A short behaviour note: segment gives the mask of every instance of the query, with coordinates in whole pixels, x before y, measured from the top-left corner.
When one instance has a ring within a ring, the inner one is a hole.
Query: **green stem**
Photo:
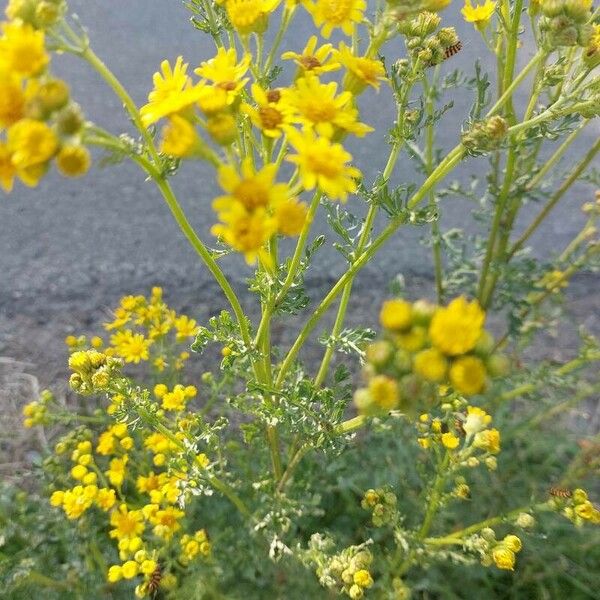
[[[517,49],[519,41],[519,29],[523,4],[523,0],[515,0],[513,8],[513,15],[509,32],[503,81],[503,89],[508,91],[514,78],[514,73]],[[512,92],[508,98],[507,115],[510,121],[515,119],[515,114],[512,102]],[[507,19],[509,15],[508,0],[505,5],[507,9],[506,13]]]
[[[508,259],[512,258],[523,246],[540,225],[547,217],[571,186],[581,175],[594,158],[600,149],[600,138],[594,144],[579,163],[575,167],[559,188],[552,195],[544,207],[511,248],[508,254]],[[561,147],[557,152],[565,150]],[[575,138],[571,134],[571,141]],[[577,133],[580,129],[573,133]]]
[[[505,91],[501,94],[499,98],[486,115],[487,118],[495,114],[505,103],[513,94],[516,89],[522,82],[530,72],[539,62],[545,56],[545,52],[540,49],[531,60],[514,79]]]
[[[425,516],[421,527],[417,535],[418,539],[424,539],[428,534],[431,528],[435,516],[439,508],[441,498],[446,480],[448,467],[450,459],[450,454],[447,450],[443,459],[439,464],[435,480],[431,490]]]
[[[537,504],[520,507],[502,515],[494,517],[481,521],[470,526],[452,533],[444,537],[430,538],[425,538],[424,543],[431,545],[444,545],[455,544],[463,539],[480,531],[485,528],[494,526],[505,522],[515,520],[522,512],[537,512],[547,510],[551,510],[547,503],[543,502]]]
[[[236,294],[209,251],[199,238],[187,219],[177,200],[169,183],[160,173],[161,167],[161,160],[154,144],[154,140],[143,124],[137,107],[125,89],[120,82],[88,45],[81,53],[82,58],[88,62],[103,78],[123,103],[133,122],[145,141],[147,150],[154,164],[154,169],[148,171],[163,195],[165,201],[182,232],[220,285],[236,316],[244,342],[249,348],[251,341],[246,319]]]
[[[270,51],[265,62],[263,70],[264,76],[267,76],[272,66],[277,52],[284,36],[291,22],[296,10],[296,5],[290,9],[286,7],[283,12],[281,23],[274,40]]]
[[[391,220],[387,226],[365,251],[361,254],[336,283],[314,311],[307,321],[284,359],[275,383],[276,387],[280,387],[284,380],[299,351],[314,328],[318,323],[337,296],[342,292],[345,285],[362,269],[404,222],[404,216]],[[407,203],[408,209],[413,209],[424,199],[428,192],[452,170],[465,155],[465,148],[458,144],[436,168],[419,189]]]

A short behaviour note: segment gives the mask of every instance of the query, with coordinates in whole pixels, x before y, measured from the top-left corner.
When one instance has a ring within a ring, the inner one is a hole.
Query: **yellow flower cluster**
[[[69,384],[71,388],[81,394],[85,395],[108,390],[111,383],[120,373],[122,362],[118,359],[93,349],[89,350],[78,350],[71,353],[68,363],[70,368],[73,372],[69,380]]]
[[[427,449],[437,444],[450,451],[460,450],[460,454],[457,459],[469,467],[475,467],[479,465],[482,459],[487,467],[491,470],[496,470],[496,459],[494,455],[500,453],[500,433],[497,429],[488,427],[492,421],[492,417],[479,407],[467,406],[466,413],[454,413],[451,421],[447,422],[437,418],[432,418],[430,414],[424,413],[419,416],[417,426],[420,436],[417,441],[422,448]],[[476,450],[480,450],[479,455],[475,456]]]
[[[22,414],[24,418],[23,425],[27,428],[46,424],[48,421],[49,405],[54,402],[54,396],[50,390],[43,390],[38,400],[31,402],[25,405],[22,410]]]
[[[16,177],[29,186],[36,186],[54,159],[58,169],[63,175],[73,177],[84,174],[89,168],[91,160],[89,152],[81,142],[81,132],[83,121],[78,108],[71,100],[68,86],[63,81],[52,76],[48,69],[50,58],[45,47],[45,35],[43,28],[52,22],[51,13],[57,19],[61,11],[62,2],[18,2],[12,0],[7,8],[6,13],[10,20],[1,24],[0,47],[0,185],[7,193],[11,191]]]
[[[108,514],[109,537],[116,542],[122,564],[112,565],[106,574],[110,583],[142,577],[142,582],[136,587],[136,593],[140,598],[150,592],[149,582],[158,567],[159,558],[173,552],[181,553],[182,564],[188,564],[198,557],[210,555],[210,543],[204,530],[187,533],[186,513],[177,506],[182,496],[182,480],[185,476],[185,469],[147,470],[147,451],[154,453],[154,467],[166,466],[168,454],[175,456],[179,446],[161,434],[140,430],[130,431],[124,422],[111,425],[99,434],[95,446],[90,439],[62,441],[57,444],[57,454],[64,454],[71,447],[72,466],[69,473],[75,484],[72,488],[54,491],[50,499],[51,505],[62,509],[69,519],[80,519],[87,511],[95,508]],[[197,455],[197,464],[207,466],[209,462],[205,455]],[[184,431],[177,431],[176,436],[180,441],[185,438]]]
[[[472,5],[471,0],[465,0],[465,5],[461,11],[466,22],[471,23],[480,31],[486,28],[496,9],[496,2],[491,0],[485,0],[485,3],[481,5],[480,4]]]
[[[356,191],[356,181],[362,173],[351,164],[352,158],[339,141],[348,134],[363,136],[373,129],[359,121],[355,98],[368,84],[377,88],[386,75],[381,61],[357,55],[342,42],[337,50],[330,43],[318,47],[318,37],[312,36],[301,53],[288,51],[281,56],[285,60],[293,60],[300,67],[297,76],[289,87],[267,89],[258,83],[251,55],[247,53],[239,57],[235,48],[219,48],[214,57],[201,63],[193,72],[200,78],[195,82],[188,73],[188,64],[179,56],[172,67],[166,60],[154,77],[154,86],[140,112],[146,127],[165,118],[168,122],[163,129],[161,151],[176,158],[208,158],[218,166],[218,180],[225,194],[215,199],[213,205],[219,221],[212,229],[212,233],[244,256],[250,265],[259,259],[268,266],[266,244],[275,235],[298,236],[306,221],[308,209],[298,198],[300,191],[317,189],[329,198],[345,201],[348,195]],[[305,4],[326,36],[337,26],[347,33],[352,31],[355,21],[362,19],[364,0],[317,2]],[[243,35],[264,30],[266,19],[278,3],[270,0],[225,0],[224,5],[234,28]],[[228,151],[226,163],[221,163],[203,136],[219,146],[229,147],[235,140],[244,146],[262,144],[263,165],[259,166],[248,154],[238,162],[233,152]],[[277,181],[278,172],[289,144],[296,151],[286,159],[296,166],[295,186]],[[323,82],[319,76],[346,67],[343,90],[339,92],[337,81]],[[245,89],[250,68],[254,75],[250,99]],[[280,143],[279,158],[272,160],[274,143]],[[261,140],[255,138],[252,127],[258,130]]]
[[[329,582],[333,581],[340,591],[349,597],[353,600],[358,600],[363,598],[366,590],[374,585],[374,581],[369,569],[372,562],[372,554],[364,547],[351,546],[331,558],[327,567],[327,578]]]
[[[383,304],[380,314],[380,321],[384,331],[384,338],[373,343],[367,348],[366,387],[358,390],[355,395],[355,404],[362,412],[387,411],[398,408],[406,411],[412,411],[420,401],[436,401],[439,385],[448,385],[461,394],[468,396],[480,393],[485,389],[488,377],[503,373],[506,369],[506,358],[492,352],[494,344],[492,337],[484,328],[485,314],[476,301],[469,302],[463,297],[457,297],[447,306],[434,306],[425,301],[418,301],[413,304],[401,299],[388,300]]]
[[[196,396],[197,390],[195,386],[184,386],[180,384],[175,385],[173,389],[170,392],[165,384],[156,384],[154,391],[155,395],[162,400],[162,408],[171,411],[182,411],[185,409],[187,401]]]
[[[600,526],[600,510],[590,501],[587,492],[579,488],[572,491],[568,490],[561,490],[557,492],[554,488],[551,492],[550,506],[559,511],[576,525],[580,526],[587,522]]]
[[[149,362],[157,373],[161,373],[165,370],[169,373],[180,371],[190,356],[187,350],[178,349],[178,343],[188,347],[198,331],[198,325],[195,320],[185,315],[179,315],[164,302],[161,287],[155,287],[148,298],[141,295],[123,297],[119,305],[113,312],[114,319],[104,325],[107,331],[112,332],[109,345],[104,352],[108,355],[120,357],[127,363],[138,364],[142,362]],[[80,342],[71,335],[67,340],[69,347],[73,349],[80,346]],[[101,338],[94,337],[90,341],[93,347],[102,347],[103,343]],[[82,344],[88,343],[84,336]]]

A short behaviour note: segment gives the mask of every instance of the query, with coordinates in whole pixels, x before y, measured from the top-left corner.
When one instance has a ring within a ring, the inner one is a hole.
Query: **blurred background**
[[[67,180],[52,172],[34,191],[17,185],[12,195],[0,198],[0,355],[29,363],[42,385],[64,384],[66,354],[62,339],[70,333],[98,333],[104,316],[123,294],[147,293],[153,285],[162,285],[168,302],[202,320],[224,307],[222,294],[179,231],[157,191],[133,164],[124,163],[108,168],[95,167],[83,180]],[[70,8],[89,29],[92,46],[125,85],[139,106],[145,103],[153,73],[164,58],[174,61],[181,53],[192,68],[215,53],[211,38],[192,28],[184,3],[178,0],[70,0]],[[430,294],[431,251],[419,242],[429,228],[404,227],[357,279],[355,299],[349,314],[350,323],[374,324],[377,305],[388,292],[388,283],[401,274],[411,297]],[[54,57],[54,71],[67,80],[89,119],[114,133],[132,131],[118,100],[86,64],[70,56]],[[355,161],[372,181],[387,159],[386,130],[394,120],[394,106],[389,89],[378,92],[370,91],[362,96],[363,120],[375,127],[376,132],[350,145]],[[210,202],[217,193],[213,173],[201,163],[187,164],[172,182],[190,219],[208,245],[215,243],[208,231],[214,220]],[[576,184],[532,241],[535,255],[544,258],[564,247],[585,221],[579,207],[594,197],[591,185]],[[476,59],[491,70],[488,53],[477,32],[460,16],[461,3],[456,2],[442,13],[444,25],[457,27],[464,46],[462,52],[442,66],[447,73],[459,67],[471,76]],[[589,328],[598,331],[599,285],[597,278],[583,274],[577,277],[569,290],[569,311]],[[442,100],[455,103],[438,126],[438,145],[444,153],[455,145],[473,98],[472,89],[458,88]],[[318,300],[342,271],[345,262],[331,247],[323,249],[307,281],[312,298]],[[442,219],[445,227],[462,226],[475,233],[477,223],[466,218],[476,205],[452,196],[442,201]],[[256,313],[256,299],[244,292],[246,279],[252,272],[237,256],[224,257],[221,267],[230,275],[251,315]],[[282,49],[301,50],[313,27],[306,14],[299,16]],[[566,160],[572,163],[600,134],[597,124],[581,135]],[[405,155],[399,162],[394,181],[420,181],[422,177]],[[465,185],[478,170],[477,159],[470,159],[454,175]],[[568,353],[577,342],[574,336],[565,335],[548,352]],[[402,43],[395,42],[384,49],[389,63],[403,55]],[[519,58],[523,65],[533,55],[526,38]],[[280,323],[275,336],[283,337],[292,329],[289,320]],[[521,230],[538,207],[532,205],[523,210]],[[347,208],[361,215],[361,200],[354,199]],[[323,215],[315,233],[328,229]]]

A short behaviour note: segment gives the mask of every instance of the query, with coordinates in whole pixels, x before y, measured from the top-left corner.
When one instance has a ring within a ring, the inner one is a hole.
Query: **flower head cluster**
[[[384,337],[367,347],[366,387],[359,389],[355,395],[355,402],[361,411],[366,412],[397,409],[412,412],[421,402],[436,400],[439,385],[449,385],[460,394],[471,396],[482,392],[486,387],[488,377],[501,373],[506,367],[506,358],[492,353],[493,339],[484,329],[485,314],[476,301],[469,302],[463,297],[457,297],[447,306],[434,306],[422,300],[413,304],[401,299],[388,300],[383,304],[380,314],[380,322],[384,329]]]
[[[593,26],[589,23],[591,15],[592,0],[544,0],[541,4],[542,17],[540,18],[539,25],[543,43],[549,51],[564,46],[587,46],[594,32]]]
[[[398,516],[397,505],[397,497],[391,490],[379,488],[381,489],[370,489],[366,491],[362,499],[361,504],[362,508],[371,512],[372,516],[372,522],[375,527],[381,527],[385,525],[392,524],[396,521]]]
[[[149,362],[157,373],[173,373],[181,370],[190,356],[188,351],[183,349],[195,336],[198,330],[198,325],[195,320],[186,315],[179,315],[164,302],[161,288],[155,287],[147,298],[141,295],[123,297],[113,312],[113,320],[105,324],[105,329],[111,333],[110,344],[105,350],[105,354],[121,358],[126,363],[136,364]],[[93,338],[89,341],[101,348],[104,342],[99,338]],[[78,346],[74,344],[69,348],[74,348]]]
[[[551,496],[549,503],[552,508],[560,512],[577,526],[582,526],[585,522],[600,525],[600,510],[590,501],[586,491],[579,488],[572,491],[565,489],[552,488],[550,492]]]
[[[371,553],[364,544],[357,546],[351,546],[328,558],[317,569],[317,575],[322,585],[344,594],[353,600],[357,600],[363,597],[368,589],[373,586],[374,581],[370,572],[370,568],[373,558]]]
[[[107,390],[114,379],[119,376],[122,365],[121,360],[108,355],[93,349],[85,351],[76,351],[71,354],[69,358],[69,367],[73,372],[69,380],[71,388],[81,394],[86,395]]]
[[[496,429],[490,427],[493,418],[479,407],[467,406],[466,413],[461,411],[453,411],[449,414],[447,419],[434,418],[428,413],[421,414],[417,422],[417,429],[420,436],[417,441],[422,448],[427,449],[436,446],[441,446],[452,453],[456,462],[468,467],[476,467],[482,462],[491,470],[495,470],[497,465],[495,454],[500,453],[500,432]]]
[[[49,407],[55,400],[54,396],[50,390],[43,390],[38,400],[29,403],[24,406],[22,410],[22,414],[24,418],[23,425],[28,428],[40,425],[44,425],[48,423],[49,414]]]
[[[57,20],[62,10],[62,2],[18,2],[12,0],[6,10],[10,21],[1,24],[0,43],[0,185],[8,194],[12,189],[16,177],[29,186],[36,186],[48,170],[53,159],[62,175],[73,177],[87,172],[91,162],[90,155],[80,139],[83,121],[78,108],[71,100],[68,86],[63,81],[52,76],[49,70],[50,58],[45,46],[45,32],[42,28],[52,23],[51,13]]]
[[[522,543],[519,537],[513,534],[506,535],[502,540],[497,540],[495,533],[491,528],[484,528],[481,532],[468,540],[466,545],[477,551],[480,554],[481,562],[484,566],[490,566],[493,564],[498,568],[504,570],[514,570],[516,559],[516,555],[522,548]]]

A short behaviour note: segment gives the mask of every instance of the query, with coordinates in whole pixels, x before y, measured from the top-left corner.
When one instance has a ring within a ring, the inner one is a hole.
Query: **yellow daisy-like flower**
[[[118,333],[111,337],[111,343],[115,348],[117,354],[123,358],[128,363],[133,363],[137,364],[141,361],[149,360],[149,348],[153,341],[144,337],[142,334],[137,333],[135,334],[128,330]]]
[[[381,308],[379,316],[380,322],[384,328],[394,330],[400,330],[407,329],[412,323],[413,312],[411,303],[401,299],[392,299],[384,302]]]
[[[154,88],[148,95],[149,102],[140,109],[143,125],[148,126],[167,116],[184,111],[193,105],[198,99],[201,88],[199,85],[193,85],[191,80],[187,73],[188,63],[183,63],[183,59],[180,55],[176,60],[174,67],[166,60],[161,63],[161,72],[156,72],[153,77]]]
[[[306,127],[313,127],[319,135],[331,138],[339,130],[343,130],[361,137],[374,129],[358,121],[358,110],[352,106],[353,95],[347,90],[336,96],[338,84],[335,82],[321,83],[317,77],[310,75],[297,80],[294,87],[286,92],[285,97],[298,114],[296,121]]]
[[[486,27],[494,13],[496,8],[496,2],[491,0],[486,0],[484,4],[481,5],[477,4],[473,6],[470,0],[465,0],[465,4],[461,11],[466,22],[471,23],[478,29],[482,29]]]
[[[352,35],[356,23],[360,23],[363,19],[363,13],[366,8],[366,0],[317,0],[312,4],[307,4],[306,7],[308,11],[312,16],[316,26],[321,28],[321,34],[325,39],[329,38],[333,30],[340,27],[345,35]]]
[[[383,410],[392,410],[398,406],[400,395],[398,385],[393,379],[385,375],[378,375],[370,379],[368,386],[369,395],[373,403]]]
[[[442,381],[446,375],[448,364],[444,355],[435,348],[428,348],[417,353],[414,358],[414,371],[427,380],[435,382]]]
[[[231,210],[234,205],[240,205],[249,211],[261,208],[265,209],[287,199],[289,195],[289,190],[287,184],[275,183],[277,168],[275,164],[268,164],[258,171],[254,169],[251,159],[247,158],[242,162],[240,174],[235,167],[228,165],[223,166],[219,169],[218,176],[219,184],[228,194],[217,198],[213,201],[213,207],[220,215]]]
[[[29,24],[18,21],[2,24],[2,30],[3,34],[0,38],[0,70],[23,77],[31,77],[40,74],[48,64],[50,59],[45,49],[45,41],[44,32],[36,30]]]
[[[288,158],[289,161],[298,165],[302,184],[306,190],[318,188],[331,199],[338,199],[345,202],[349,193],[356,192],[356,183],[354,179],[360,177],[361,173],[358,169],[347,164],[352,158],[351,154],[346,151],[341,144],[335,143],[324,137],[317,137],[313,131],[307,130],[302,133],[295,131],[290,131],[288,135],[290,141],[298,153]]]
[[[64,175],[68,177],[78,177],[83,175],[89,170],[91,163],[91,156],[88,150],[84,146],[78,145],[64,145],[58,153],[56,160],[56,165],[59,171]]]
[[[110,524],[113,528],[109,533],[111,538],[121,540],[128,540],[140,536],[144,529],[144,516],[141,510],[136,510],[130,511],[125,504],[121,504],[118,508],[111,513],[110,520]]]
[[[268,262],[268,255],[264,250],[264,246],[277,229],[277,223],[275,219],[269,216],[265,208],[258,208],[251,212],[247,210],[239,203],[234,203],[228,211],[219,216],[224,223],[215,224],[211,229],[211,233],[220,238],[231,247],[244,254],[247,263],[251,265],[255,263],[259,256],[263,262]]]
[[[290,51],[284,53],[280,56],[284,60],[293,60],[304,72],[308,72],[317,75],[337,70],[341,67],[340,63],[331,59],[333,48],[332,44],[325,44],[317,48],[317,44],[318,40],[317,36],[311,36],[301,54]]]
[[[465,421],[463,424],[463,429],[467,435],[472,435],[486,428],[492,422],[492,417],[486,413],[486,411],[478,407],[468,406],[467,409],[467,416]]]
[[[25,96],[20,82],[17,77],[9,74],[0,74],[0,129],[8,127],[14,124],[24,116],[25,102]]]
[[[175,319],[174,323],[173,323],[176,330],[176,337],[177,341],[184,341],[186,338],[195,336],[198,330],[198,326],[196,321],[185,315],[181,315]]]
[[[465,353],[473,349],[481,335],[486,313],[480,308],[479,303],[475,300],[470,303],[462,296],[453,300],[447,307],[439,308],[434,313],[429,329],[429,334],[434,345],[447,355],[454,356]]]
[[[257,108],[247,104],[243,104],[241,108],[242,112],[249,115],[254,126],[261,129],[262,133],[268,137],[277,138],[281,136],[283,131],[292,123],[294,114],[293,109],[288,100],[287,95],[283,94],[281,90],[275,89],[266,91],[255,83],[251,88],[253,97],[257,105]]]
[[[473,395],[482,391],[485,386],[486,380],[486,370],[483,361],[477,357],[473,356],[465,356],[457,359],[453,362],[449,372],[451,385],[461,393],[467,395]]]
[[[31,119],[22,119],[8,129],[7,138],[8,149],[12,155],[12,162],[17,171],[26,170],[31,167],[42,165],[50,160],[58,150],[58,139],[52,129],[45,123]]]
[[[352,50],[342,42],[336,52],[336,59],[346,68],[348,72],[344,82],[344,87],[355,94],[359,93],[368,85],[379,90],[380,82],[386,80],[385,73],[385,68],[380,60],[373,59],[366,57],[354,56]]]
[[[460,440],[455,434],[451,432],[446,433],[442,434],[441,439],[443,445],[448,449],[453,450],[457,448],[460,444]]]
[[[305,223],[308,211],[308,207],[305,203],[301,202],[294,198],[290,198],[278,203],[275,208],[274,215],[277,221],[277,231],[283,235],[290,236],[298,236],[302,230]]]
[[[264,32],[268,25],[267,21],[269,14],[275,10],[280,2],[280,0],[227,0],[225,6],[227,14],[232,25],[237,32],[242,35],[247,35],[254,32],[259,33]]]
[[[169,119],[168,123],[163,129],[160,150],[163,153],[180,158],[184,158],[192,155],[195,148],[199,145],[200,139],[194,126],[190,121],[178,115],[172,115]]]
[[[0,186],[6,193],[10,193],[12,191],[16,170],[12,161],[11,154],[6,144],[0,141]]]
[[[485,450],[493,454],[496,454],[500,452],[500,432],[496,429],[486,429],[475,434],[473,445],[478,448]]]
[[[207,61],[201,63],[199,67],[194,70],[195,74],[225,89],[239,86],[243,87],[248,80],[244,76],[248,70],[251,60],[251,55],[245,54],[238,63],[236,50],[232,48],[228,50],[224,48],[219,48],[215,57]]]

